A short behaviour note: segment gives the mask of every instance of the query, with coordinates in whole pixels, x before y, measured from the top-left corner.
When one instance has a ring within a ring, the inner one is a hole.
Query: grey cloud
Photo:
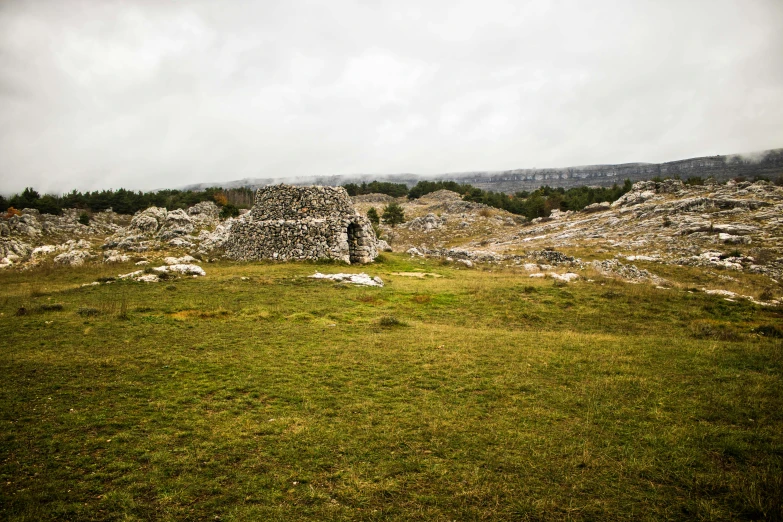
[[[146,189],[252,177],[409,172],[428,174],[453,171],[559,166],[626,161],[663,161],[708,154],[741,152],[783,146],[783,23],[783,4],[777,0],[733,1],[579,2],[575,1],[483,2],[286,2],[16,1],[0,3],[0,190],[10,192],[31,184],[45,191],[118,187]]]

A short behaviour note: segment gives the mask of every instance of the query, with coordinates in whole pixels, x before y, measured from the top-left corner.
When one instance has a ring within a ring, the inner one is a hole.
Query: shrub
[[[370,208],[367,212],[367,216],[370,222],[374,225],[378,225],[380,222],[380,218],[378,214],[376,209],[374,207],[370,207]]]
[[[166,271],[160,272],[155,271],[154,273],[157,274],[159,280],[162,281],[173,280],[177,278],[176,274],[170,271]]]
[[[90,217],[86,212],[82,212],[79,216],[78,218],[78,222],[83,225],[88,226],[90,223]]]
[[[765,337],[767,337],[779,339],[783,338],[783,329],[773,325],[762,325],[753,329],[752,332]]]
[[[404,212],[401,206],[395,202],[392,202],[384,208],[382,216],[383,222],[393,227],[398,224],[404,223],[405,219]]]
[[[379,319],[379,326],[386,328],[401,327],[405,327],[409,325],[393,316],[385,316]]]
[[[706,320],[708,321],[697,321],[692,323],[689,327],[692,336],[697,339],[709,339],[723,341],[736,341],[740,339],[740,336],[736,330],[727,324]]]
[[[220,215],[221,219],[226,219],[230,217],[237,217],[239,214],[239,208],[232,204],[228,203],[221,208]]]
[[[100,311],[96,308],[90,307],[83,307],[78,308],[76,312],[79,315],[83,317],[93,317],[98,315]]]
[[[222,207],[228,204],[228,200],[226,195],[222,192],[219,192],[214,194],[213,198],[215,202],[217,205]]]
[[[46,303],[48,304],[44,304],[40,305],[39,309],[42,311],[60,311],[64,308],[63,304],[59,303]]]

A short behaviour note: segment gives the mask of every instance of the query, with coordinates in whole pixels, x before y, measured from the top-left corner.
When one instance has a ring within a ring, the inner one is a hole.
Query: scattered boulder
[[[552,273],[546,274],[553,279],[564,282],[569,283],[573,281],[577,280],[581,277],[578,274],[569,272],[564,274]]]
[[[384,285],[383,281],[378,277],[370,277],[367,273],[351,274],[342,273],[334,274],[324,274],[317,272],[310,276],[310,278],[319,279],[327,279],[339,282],[347,282],[358,285],[369,286],[383,287]]]
[[[130,257],[124,254],[117,250],[108,250],[104,252],[104,263],[117,263],[128,262],[130,261]]]
[[[600,202],[598,203],[594,203],[587,206],[582,209],[582,212],[587,213],[599,212],[609,210],[611,207],[611,203],[607,202]]]
[[[167,212],[165,208],[154,207],[150,207],[135,214],[127,230],[130,234],[141,235],[151,235],[155,234],[164,222],[166,217]]]
[[[595,270],[605,275],[611,275],[618,276],[628,281],[635,282],[650,281],[656,284],[662,284],[668,281],[655,275],[644,269],[640,269],[633,265],[627,265],[615,260],[611,259],[601,261],[593,261],[592,265]]]
[[[439,217],[434,214],[430,213],[425,216],[415,218],[399,226],[402,228],[406,228],[413,231],[423,231],[425,232],[441,228],[446,221],[446,218]]]
[[[187,209],[187,213],[192,223],[193,223],[201,227],[216,225],[218,223],[220,214],[220,209],[213,201],[206,201],[204,202],[200,202],[193,206]]]
[[[70,266],[80,266],[84,264],[86,260],[88,260],[94,257],[89,251],[76,249],[78,250],[70,250],[59,255],[54,258],[54,262],[58,264]]]
[[[206,275],[205,271],[200,266],[186,263],[176,264],[152,268],[153,271],[160,273],[169,273],[173,272],[185,275],[202,276]]]
[[[193,231],[194,227],[193,222],[185,211],[181,209],[177,209],[167,213],[161,227],[167,231],[178,231],[179,235],[183,235],[188,234]]]

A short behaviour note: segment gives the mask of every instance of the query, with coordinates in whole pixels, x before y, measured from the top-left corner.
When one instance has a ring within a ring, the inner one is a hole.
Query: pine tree
[[[382,215],[382,219],[384,223],[392,226],[393,228],[396,224],[400,224],[405,222],[404,212],[401,206],[394,201],[385,207]]]
[[[376,209],[372,206],[367,212],[367,216],[369,220],[373,225],[377,225],[380,223],[380,219]]]

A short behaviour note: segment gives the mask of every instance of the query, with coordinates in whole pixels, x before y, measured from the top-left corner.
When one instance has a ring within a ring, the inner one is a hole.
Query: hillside
[[[185,190],[197,190],[217,186],[229,188],[249,187],[253,188],[280,183],[330,185],[341,185],[374,180],[406,184],[409,188],[423,180],[440,180],[467,183],[482,189],[512,194],[517,191],[532,190],[544,185],[567,188],[586,185],[609,187],[616,183],[621,185],[626,178],[635,181],[649,180],[653,178],[678,177],[684,180],[690,177],[713,178],[717,181],[727,181],[732,178],[743,177],[750,179],[757,177],[775,178],[783,174],[783,149],[774,149],[745,155],[739,154],[692,158],[662,163],[638,163],[579,166],[562,168],[518,169],[503,171],[482,171],[438,174],[429,176],[406,174],[310,176],[291,179],[282,177],[250,178],[225,182],[198,183],[184,187]]]
[[[783,188],[764,181],[716,183],[692,186],[674,179],[661,182],[636,182],[632,190],[613,203],[597,203],[577,212],[553,211],[551,217],[529,220],[482,204],[462,200],[458,194],[443,189],[414,200],[398,199],[405,213],[405,222],[395,228],[382,224],[378,230],[394,251],[439,258],[447,262],[461,261],[526,266],[531,273],[545,275],[553,270],[582,269],[589,265],[626,280],[664,282],[672,272],[693,274],[693,284],[746,296],[761,302],[774,302],[783,295]],[[25,268],[41,265],[74,265],[133,262],[144,265],[187,256],[205,261],[221,259],[223,246],[236,219],[220,220],[215,204],[205,201],[185,211],[152,207],[131,217],[108,212],[95,213],[89,225],[79,224],[76,210],[57,217],[28,210],[0,222],[0,267]],[[394,199],[386,195],[355,196],[353,205],[363,215],[373,206],[379,212]],[[740,283],[736,276],[746,274]]]

